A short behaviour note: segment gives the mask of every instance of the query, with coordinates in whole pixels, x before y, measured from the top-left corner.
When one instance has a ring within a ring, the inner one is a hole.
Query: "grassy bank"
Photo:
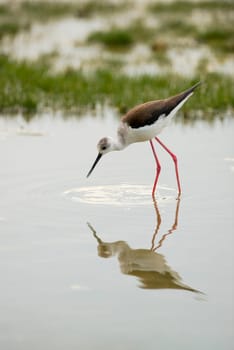
[[[0,56],[0,74],[1,78],[0,91],[0,112],[12,114],[20,112],[26,115],[44,111],[48,109],[53,111],[61,110],[65,113],[77,113],[78,116],[83,108],[94,108],[97,103],[107,103],[118,108],[122,114],[136,104],[155,99],[164,98],[176,93],[182,91],[200,79],[198,76],[191,79],[174,75],[166,76],[141,76],[129,77],[118,72],[113,73],[109,70],[98,70],[89,75],[85,74],[80,71],[71,70],[55,75],[50,74],[48,68],[45,64],[38,62],[33,64],[23,63],[18,63],[10,60],[4,56]],[[230,108],[234,108],[234,82],[232,78],[211,74],[203,77],[204,83],[191,100],[187,103],[183,109],[183,113],[188,117],[193,114],[192,111],[201,110],[204,112],[204,118],[212,118],[216,111],[222,111]]]

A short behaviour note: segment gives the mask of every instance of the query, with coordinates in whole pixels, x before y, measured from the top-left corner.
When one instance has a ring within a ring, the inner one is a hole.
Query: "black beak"
[[[98,155],[93,165],[87,175],[88,178],[92,172],[100,159],[101,159],[102,155],[101,153],[98,153]]]

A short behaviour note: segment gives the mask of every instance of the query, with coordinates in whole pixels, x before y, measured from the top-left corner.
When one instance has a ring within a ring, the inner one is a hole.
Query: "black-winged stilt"
[[[156,175],[152,191],[152,195],[154,196],[159,176],[161,170],[161,166],[154,147],[152,139],[154,138],[170,155],[172,157],[175,167],[178,190],[178,195],[181,195],[181,188],[178,170],[177,156],[168,149],[157,136],[161,132],[164,127],[166,127],[172,118],[188,99],[192,95],[194,91],[201,83],[199,82],[185,91],[172,97],[166,99],[147,102],[139,105],[130,110],[127,114],[122,117],[120,124],[117,130],[117,137],[114,139],[110,137],[105,137],[100,140],[97,145],[98,151],[98,155],[93,165],[87,175],[88,178],[103,155],[111,151],[117,151],[125,148],[132,143],[139,142],[149,141],[152,149],[156,164]]]

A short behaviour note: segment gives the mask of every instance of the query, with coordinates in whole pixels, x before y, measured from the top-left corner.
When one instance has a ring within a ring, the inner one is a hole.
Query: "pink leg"
[[[178,164],[176,155],[169,150],[162,142],[162,141],[157,138],[159,137],[155,137],[156,141],[169,153],[172,158],[175,165],[175,169],[177,182],[178,188],[178,193],[179,197],[181,193],[180,178],[179,180]]]
[[[159,161],[155,150],[153,144],[152,140],[150,140],[150,143],[152,150],[156,163],[156,175],[152,191],[152,196],[154,197],[155,192],[159,176],[161,170],[161,166]]]

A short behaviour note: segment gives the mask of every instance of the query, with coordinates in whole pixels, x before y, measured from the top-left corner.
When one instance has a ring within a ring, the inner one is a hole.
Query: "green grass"
[[[225,23],[217,21],[214,27],[213,24],[206,28],[199,28],[191,24],[181,20],[177,19],[168,18],[163,21],[161,26],[159,27],[158,32],[162,35],[166,34],[168,36],[172,37],[176,40],[181,37],[190,37],[196,40],[199,44],[201,43],[206,45],[213,49],[213,51],[227,53],[234,53],[234,28],[231,23]]]
[[[127,47],[133,44],[134,40],[133,36],[126,30],[118,29],[119,28],[114,28],[108,31],[96,31],[90,34],[88,38],[88,42],[90,43],[94,42],[101,43],[108,47],[113,48]]]
[[[172,18],[172,19],[169,18],[162,21],[162,25],[160,27],[160,32],[164,33],[165,32],[169,33],[170,35],[172,34],[176,36],[189,36],[193,35],[197,33],[197,29],[196,26],[193,25],[184,21],[184,20]]]
[[[218,50],[229,53],[234,53],[234,31],[233,27],[226,28],[224,27],[221,28],[217,27],[211,27],[213,28],[208,28],[208,29],[197,34],[197,40],[212,47],[213,49]]]
[[[8,22],[8,21],[6,22],[0,22],[0,39],[5,35],[10,35],[12,36],[16,34],[22,27],[19,23]]]
[[[141,21],[137,21],[132,23],[124,28],[113,27],[108,30],[104,31],[96,31],[90,34],[87,39],[88,43],[96,42],[102,44],[108,48],[112,49],[119,48],[129,48],[133,44],[137,42],[148,42],[152,41],[155,31],[155,30],[146,27]]]
[[[78,5],[77,14],[80,17],[88,17],[96,15],[105,15],[112,14],[115,12],[117,12],[128,8],[128,3],[125,1],[112,2],[100,0],[102,1],[90,1],[82,3],[82,2]]]
[[[107,103],[118,108],[122,113],[126,111],[131,107],[137,104],[150,100],[164,98],[184,90],[200,79],[197,76],[192,79],[179,77],[174,75],[153,77],[154,76],[143,76],[129,77],[116,70],[114,74],[109,70],[99,70],[89,75],[85,74],[80,71],[71,70],[57,75],[52,75],[48,73],[48,67],[38,62],[34,64],[20,63],[9,61],[7,57],[2,56],[0,59],[0,74],[1,78],[0,91],[0,113],[13,113],[21,112],[26,115],[44,111],[48,109],[53,111],[61,110],[65,113],[77,113],[77,116],[84,109],[93,109],[98,102],[102,104]],[[184,106],[183,111],[185,114],[198,109],[205,112],[212,111],[221,111],[231,107],[234,108],[234,80],[227,77],[216,75],[206,75],[205,82],[189,102]]]
[[[154,4],[150,4],[149,7],[149,11],[157,13],[169,12],[174,13],[185,13],[198,9],[206,11],[216,11],[214,10],[229,11],[234,10],[234,4],[233,0],[223,0],[221,1],[217,0],[205,1],[207,0],[201,1],[184,1],[180,0],[182,1],[164,2],[159,2]]]
[[[3,16],[5,16],[9,14],[9,6],[8,6],[5,4],[0,4],[0,17]]]
[[[50,18],[61,17],[69,15],[71,16],[88,17],[99,14],[105,14],[112,13],[126,7],[126,3],[121,2],[114,4],[107,1],[98,1],[78,2],[65,2],[53,1],[49,2],[37,1],[36,2],[24,1],[20,7],[20,11],[27,15],[46,20]]]
[[[28,28],[28,24],[26,23],[25,19],[22,19],[22,16],[16,16],[16,14],[14,10],[13,12],[11,6],[6,5],[1,3],[0,8],[0,40],[6,35],[14,36],[19,30],[23,29]]]
[[[41,22],[46,21],[52,18],[61,17],[65,15],[74,13],[74,7],[68,4],[59,3],[55,2],[54,3],[36,2],[25,1],[21,3],[14,6],[10,4],[4,4],[0,5],[0,36],[2,37],[5,35],[15,35],[18,31],[29,27],[36,20]]]
[[[24,1],[19,7],[18,11],[30,18],[36,19],[40,19],[40,21],[42,21],[47,20],[51,18],[62,17],[66,15],[74,14],[76,9],[73,5],[68,3],[50,2],[34,1],[36,2]]]

